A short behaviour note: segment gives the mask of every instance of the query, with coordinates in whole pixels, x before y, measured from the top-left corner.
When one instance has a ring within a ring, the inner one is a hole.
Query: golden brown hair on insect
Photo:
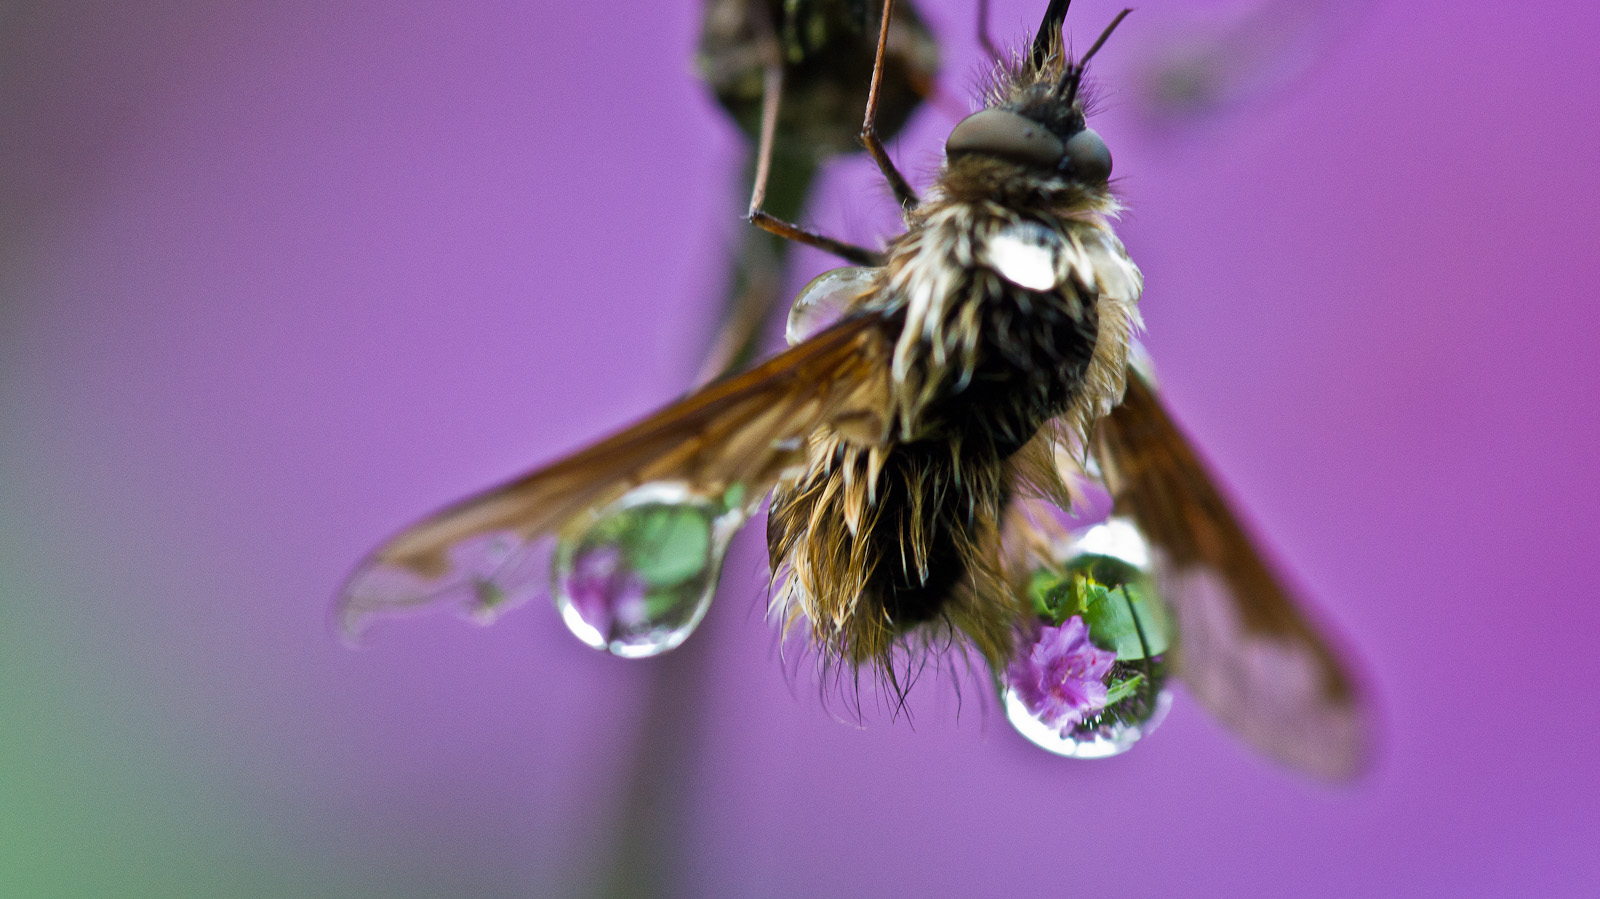
[[[349,631],[375,613],[452,602],[485,619],[549,586],[565,623],[586,643],[621,656],[649,656],[678,646],[706,613],[729,540],[771,493],[767,526],[775,618],[805,634],[822,667],[854,682],[864,673],[880,675],[897,709],[913,673],[968,651],[988,666],[1009,720],[1034,743],[1064,756],[1099,757],[1123,752],[1158,725],[1171,700],[1166,678],[1175,672],[1217,717],[1259,748],[1302,769],[1334,778],[1355,773],[1367,755],[1366,717],[1354,679],[1260,554],[1132,358],[1143,277],[1112,229],[1111,152],[1086,122],[1086,67],[1127,14],[1118,14],[1080,58],[1067,57],[1062,29],[1068,3],[1052,0],[1026,52],[998,62],[979,109],[951,130],[944,163],[922,197],[902,178],[876,134],[875,111],[893,2],[885,2],[862,138],[904,211],[906,230],[879,252],[832,239],[762,211],[763,175],[752,188],[751,223],[857,263],[819,276],[795,299],[787,334],[791,347],[759,367],[701,389],[614,436],[425,519],[378,549],[350,580],[340,610]],[[1069,514],[1102,487],[1112,507],[1102,520]]]

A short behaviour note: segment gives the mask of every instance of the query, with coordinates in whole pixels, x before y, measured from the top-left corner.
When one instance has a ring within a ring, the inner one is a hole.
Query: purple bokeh
[[[584,648],[538,603],[481,630],[443,616],[379,626],[363,652],[342,649],[325,621],[335,587],[376,540],[432,507],[574,447],[673,397],[689,383],[739,228],[741,142],[692,77],[697,2],[581,4],[92,4],[1,15],[0,288],[0,571],[9,667],[35,683],[37,754],[0,755],[0,779],[59,778],[49,794],[100,822],[83,851],[157,839],[178,860],[211,853],[223,882],[255,878],[264,895],[574,895],[603,867],[654,662],[622,662]],[[705,630],[678,651],[707,659],[676,850],[688,895],[756,895],[1589,896],[1600,890],[1596,584],[1600,582],[1600,364],[1600,252],[1600,11],[1576,1],[1523,9],[1485,2],[1359,5],[1299,77],[1206,120],[1166,126],[1141,114],[1131,75],[1168,23],[1233,7],[1175,0],[1142,5],[1096,63],[1108,88],[1099,118],[1132,210],[1119,231],[1148,278],[1143,308],[1167,396],[1282,560],[1364,660],[1384,726],[1376,769],[1348,790],[1308,783],[1250,754],[1181,696],[1162,730],[1127,756],[1088,764],[1050,757],[1011,733],[997,705],[931,677],[915,688],[912,724],[870,710],[867,728],[839,724],[807,668],[782,661],[762,606],[760,540],[739,541]],[[865,242],[894,221],[873,172],[857,160],[831,170],[810,222]],[[962,95],[979,60],[967,3],[920,3],[947,46],[946,85]],[[930,108],[894,147],[914,173],[928,171],[954,115]],[[184,861],[145,875],[156,892],[205,895]],[[1081,44],[1119,5],[1079,0],[1070,23]],[[996,3],[995,32],[1014,38],[1040,1]],[[112,786],[79,785],[79,765]]]

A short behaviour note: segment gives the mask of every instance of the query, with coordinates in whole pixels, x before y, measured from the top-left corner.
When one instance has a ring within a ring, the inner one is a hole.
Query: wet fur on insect
[[[860,727],[868,723],[872,706],[892,720],[903,716],[910,721],[916,717],[908,696],[916,684],[929,678],[950,684],[955,698],[955,713],[962,714],[966,703],[966,686],[983,685],[976,693],[981,709],[992,694],[987,687],[994,679],[990,667],[978,657],[970,643],[947,617],[942,616],[900,636],[889,644],[887,656],[869,665],[854,664],[837,653],[822,651],[807,620],[796,619],[776,637],[786,682],[794,693],[797,684],[809,683],[816,689],[818,701],[839,722]]]

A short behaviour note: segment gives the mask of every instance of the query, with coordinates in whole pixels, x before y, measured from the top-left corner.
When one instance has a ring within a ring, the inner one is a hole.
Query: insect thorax
[[[929,202],[910,231],[893,248],[873,304],[902,322],[893,361],[896,438],[903,441],[968,436],[991,439],[1002,459],[1023,446],[1046,421],[1064,415],[1079,432],[1120,398],[1129,334],[1137,324],[1136,302],[1142,279],[1120,243],[1098,215],[1063,218],[1044,212],[1022,213],[991,202],[974,203],[935,199]]]

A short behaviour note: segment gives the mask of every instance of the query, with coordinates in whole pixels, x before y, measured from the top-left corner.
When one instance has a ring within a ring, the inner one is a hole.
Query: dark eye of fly
[[[946,152],[949,157],[972,153],[995,157],[1035,168],[1063,171],[1084,182],[1098,184],[1108,181],[1112,167],[1111,155],[1103,140],[1092,130],[1083,128],[1064,142],[1039,122],[1019,114],[999,109],[987,109],[969,116],[958,124],[947,140]]]
[[[1055,169],[1063,159],[1064,147],[1063,142],[1041,124],[1024,116],[999,109],[986,109],[969,116],[958,124],[947,140],[946,153],[951,157],[968,153],[987,155],[1038,168]]]
[[[1071,136],[1065,143],[1064,168],[1083,182],[1102,183],[1108,180],[1112,169],[1112,160],[1110,152],[1102,138],[1094,131],[1087,128]]]

